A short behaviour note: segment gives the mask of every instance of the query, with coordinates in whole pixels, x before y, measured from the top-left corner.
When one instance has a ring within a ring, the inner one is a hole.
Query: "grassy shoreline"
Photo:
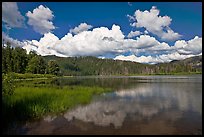
[[[60,87],[55,85],[51,86],[49,85],[36,87],[32,85],[31,86],[27,85],[22,86],[22,85],[16,87],[13,95],[9,96],[4,96],[2,97],[3,123],[5,127],[4,128],[6,129],[12,125],[12,123],[23,123],[30,120],[34,120],[39,119],[47,115],[56,115],[60,113],[63,113],[74,107],[78,106],[76,105],[81,105],[88,104],[91,100],[94,95],[98,95],[103,93],[113,91],[109,88],[94,87],[78,86],[66,86]]]
[[[55,75],[47,74],[37,74],[27,73],[23,74],[19,73],[12,73],[12,74],[15,80],[16,79],[25,79],[40,78],[52,78],[57,77]]]
[[[65,78],[80,77],[85,77],[94,76],[98,77],[102,76],[100,77],[107,76],[150,76],[165,75],[189,75],[202,74],[202,72],[182,72],[180,73],[165,73],[149,74],[137,74],[121,75],[92,75],[76,76],[69,76],[65,75],[63,76],[59,76],[48,74],[35,74],[27,73],[23,74],[17,73],[12,73],[13,77],[13,78],[15,81],[22,80],[27,80],[42,79],[58,78]]]

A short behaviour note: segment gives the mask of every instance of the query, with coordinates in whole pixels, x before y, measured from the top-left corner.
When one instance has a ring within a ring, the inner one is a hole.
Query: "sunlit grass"
[[[80,104],[86,104],[90,102],[93,96],[93,95],[100,94],[106,92],[111,91],[111,89],[98,87],[73,86],[55,87],[31,87],[21,86],[16,88],[14,94],[10,96],[4,96],[3,99],[3,117],[8,119],[5,120],[25,121],[33,119],[41,118],[42,117],[49,114],[49,115],[62,113]]]
[[[38,78],[48,78],[57,77],[55,75],[49,74],[37,74],[27,73],[23,74],[19,73],[12,73],[14,77],[14,79],[25,79]]]

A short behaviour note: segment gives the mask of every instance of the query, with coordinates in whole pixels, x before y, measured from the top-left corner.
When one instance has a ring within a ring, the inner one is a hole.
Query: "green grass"
[[[37,74],[27,73],[23,74],[17,73],[12,73],[14,78],[15,79],[26,79],[41,78],[52,78],[57,76],[50,74]]]
[[[5,96],[1,99],[3,99],[3,103],[2,107],[3,111],[4,123],[8,124],[14,121],[20,121],[20,122],[29,120],[33,119],[37,119],[49,114],[51,115],[54,114],[58,114],[66,111],[80,104],[86,104],[90,102],[93,96],[93,95],[100,94],[106,92],[111,91],[111,89],[98,87],[93,87],[75,86],[53,87],[33,87],[21,86],[16,88],[14,94],[10,96]]]

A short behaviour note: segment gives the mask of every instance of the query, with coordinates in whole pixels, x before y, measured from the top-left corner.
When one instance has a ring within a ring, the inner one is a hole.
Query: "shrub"
[[[9,73],[7,74],[2,74],[2,94],[5,95],[12,95],[14,92],[14,87],[15,89],[14,82],[14,74],[13,73]]]

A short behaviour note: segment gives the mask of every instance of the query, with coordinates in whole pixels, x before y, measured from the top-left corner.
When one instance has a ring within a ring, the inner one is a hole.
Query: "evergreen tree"
[[[47,69],[47,73],[50,74],[58,75],[59,74],[59,70],[60,70],[58,65],[55,60],[51,60],[49,61],[48,62]]]
[[[13,71],[12,67],[13,69],[13,63],[12,54],[12,50],[13,50],[10,45],[11,44],[7,42],[7,46],[5,48],[5,53],[6,59],[5,60],[6,66],[6,70],[4,71],[8,72],[12,72]]]
[[[46,66],[45,59],[44,61],[43,57],[39,56],[34,56],[28,63],[28,65],[26,69],[26,72],[28,72],[36,74],[44,74],[45,72]]]
[[[6,73],[7,72],[7,68],[6,57],[6,52],[5,47],[2,47],[2,73]]]

